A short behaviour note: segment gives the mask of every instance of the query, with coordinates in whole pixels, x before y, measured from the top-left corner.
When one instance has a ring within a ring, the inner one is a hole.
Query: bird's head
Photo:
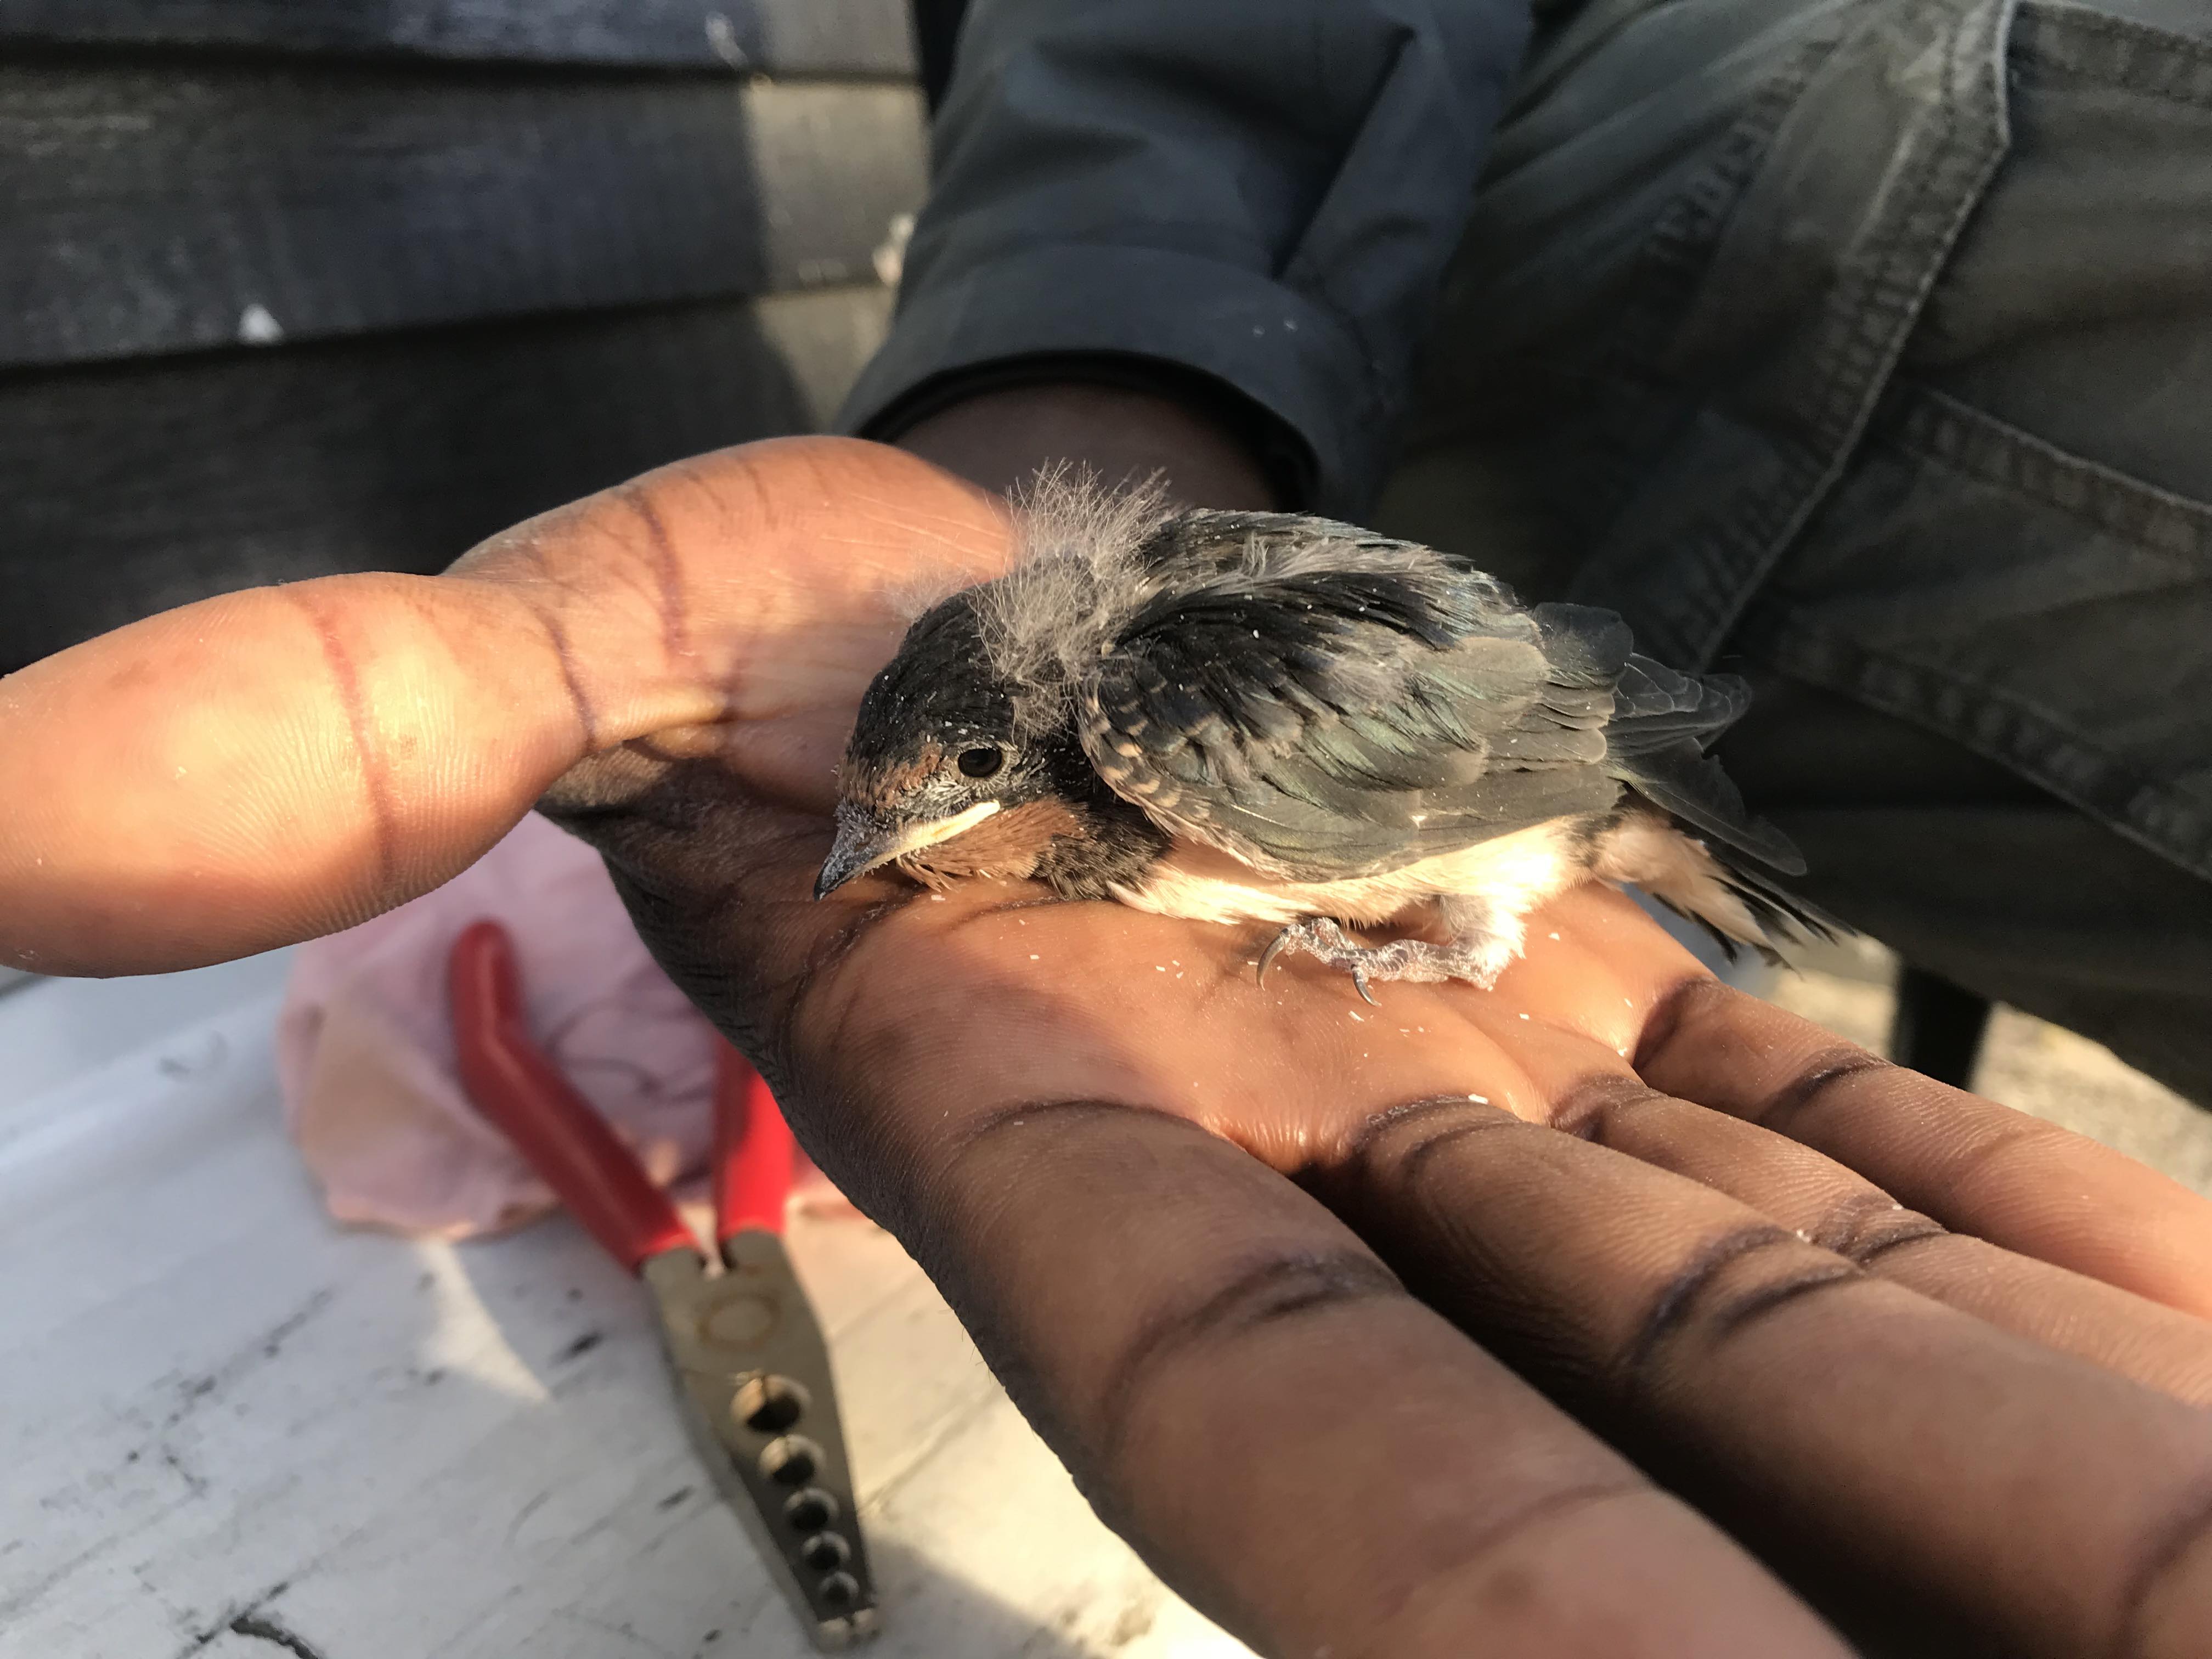
[[[993,670],[973,603],[963,593],[937,606],[912,626],[895,659],[874,679],[865,696],[840,771],[836,841],[815,884],[817,899],[886,862],[912,859],[972,832],[1021,808],[1049,800],[1055,792],[1057,745],[1051,738],[1023,735],[1012,690]],[[980,873],[991,868],[986,862],[968,860]],[[942,866],[950,854],[937,854],[930,860]],[[1018,867],[994,873],[1026,873]]]

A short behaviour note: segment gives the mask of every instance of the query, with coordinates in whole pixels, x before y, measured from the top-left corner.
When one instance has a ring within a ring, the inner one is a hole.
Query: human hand
[[[1496,991],[1394,983],[1369,1010],[1340,975],[1302,963],[1255,981],[1256,937],[984,883],[935,899],[882,878],[818,904],[808,897],[824,833],[818,818],[764,809],[695,763],[588,821],[661,960],[769,1070],[811,1153],[918,1255],[1102,1513],[1193,1600],[1268,1654],[1824,1654],[1844,1651],[1775,1574],[1887,1653],[2193,1654],[2212,1623],[2212,1206],[2094,1144],[1879,1062],[1784,1012],[1717,986],[1625,898],[1587,888],[1551,907]]]
[[[220,961],[346,927],[437,885],[496,842],[553,781],[588,755],[710,755],[764,798],[825,808],[854,702],[903,630],[917,579],[950,588],[995,574],[1008,553],[1004,517],[990,497],[892,449],[836,440],[793,440],[746,446],[684,462],[520,526],[482,545],[443,576],[349,575],[234,593],[153,617],[0,679],[0,963],[56,973],[151,973]]]
[[[1716,991],[1626,902],[1589,891],[1563,900],[1498,992],[1394,985],[1378,1016],[1310,963],[1253,982],[1251,939],[1104,906],[1011,907],[1023,896],[980,886],[936,902],[884,884],[811,904],[831,763],[861,685],[896,643],[905,591],[986,575],[1006,554],[990,502],[888,451],[799,443],[691,462],[500,538],[453,579],[357,578],[194,608],[86,646],[1,685],[0,781],[20,806],[0,829],[7,948],[109,971],[229,955],[343,921],[459,868],[560,774],[547,804],[601,844],[662,959],[771,1070],[807,1146],[944,1283],[1000,1370],[1109,1516],[1196,1600],[1271,1652],[1835,1652],[1833,1642],[1723,1530],[1837,1569],[1843,1598],[1908,1597],[2017,1652],[2178,1652],[2206,1618],[2201,1416],[2209,1361],[2203,1328],[2155,1300],[2202,1311],[2212,1230],[2199,1203],[2144,1170],[1897,1073],[1813,1066],[1826,1039]],[[1546,1389],[1712,1510],[1717,1524],[1672,1498],[1538,1391]],[[1927,1237],[1822,1151],[1981,1240]],[[1798,1141],[1731,1117],[1775,1105]],[[1543,1126],[1599,1127],[1605,1146]]]

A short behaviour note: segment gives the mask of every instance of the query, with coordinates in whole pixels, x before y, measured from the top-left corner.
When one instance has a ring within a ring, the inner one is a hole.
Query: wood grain
[[[0,1610],[9,1658],[285,1659],[283,1647],[337,1659],[811,1659],[811,1650],[687,1443],[640,1287],[565,1219],[463,1245],[332,1225],[282,1131],[271,1041],[287,957],[146,981],[44,981],[0,1006],[0,1295],[9,1340],[0,1350],[8,1478],[0,1483]],[[875,1659],[1250,1659],[1167,1591],[1110,1535],[994,1381],[944,1302],[892,1240],[857,1219],[796,1218],[787,1243],[830,1341],[869,1544],[889,1591]]]
[[[240,586],[362,568],[433,572],[506,525],[665,462],[738,441],[820,428],[883,334],[889,292],[872,285],[780,297],[441,330],[264,352],[237,349],[157,362],[0,375],[0,672],[152,611]]]
[[[179,58],[168,64],[23,62],[0,65],[0,365],[42,364],[313,338],[478,319],[764,293],[863,281],[895,216],[913,210],[926,189],[921,94],[905,84],[735,82],[711,77],[266,62],[214,63]]]
[[[183,46],[363,56],[393,54],[454,59],[586,63],[753,70],[772,74],[912,75],[915,61],[903,0],[0,0],[0,41],[65,43],[113,46]]]

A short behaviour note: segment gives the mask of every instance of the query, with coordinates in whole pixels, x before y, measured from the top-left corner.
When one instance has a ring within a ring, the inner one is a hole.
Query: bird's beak
[[[851,804],[841,805],[836,813],[836,834],[833,847],[818,875],[814,890],[816,899],[824,896],[866,872],[912,852],[951,839],[1000,810],[999,802],[987,800],[951,816],[931,820],[897,822]]]

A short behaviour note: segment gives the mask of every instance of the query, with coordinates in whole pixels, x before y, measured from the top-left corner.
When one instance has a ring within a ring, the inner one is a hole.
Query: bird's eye
[[[978,746],[962,751],[957,757],[957,764],[961,773],[969,778],[980,780],[990,777],[1000,770],[1006,762],[1003,751],[998,748]]]

